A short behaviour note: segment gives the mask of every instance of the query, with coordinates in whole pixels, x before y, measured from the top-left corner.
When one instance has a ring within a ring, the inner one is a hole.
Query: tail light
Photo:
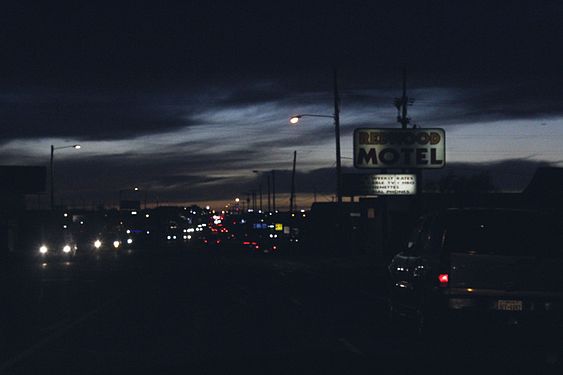
[[[439,285],[443,287],[447,286],[449,281],[449,275],[446,273],[441,273],[443,274],[439,274],[438,277]]]

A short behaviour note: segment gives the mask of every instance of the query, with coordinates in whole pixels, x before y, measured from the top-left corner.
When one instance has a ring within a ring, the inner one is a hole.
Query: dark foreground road
[[[184,249],[131,254],[119,257],[81,258],[68,262],[4,264],[2,275],[2,332],[0,372],[10,374],[161,374],[165,373],[202,374],[285,374],[422,373],[519,373],[524,371],[560,373],[563,350],[563,338],[540,334],[525,334],[518,329],[492,330],[488,327],[465,327],[463,334],[423,339],[390,326],[387,320],[382,267],[366,259],[330,259],[269,256],[249,256],[201,253]]]

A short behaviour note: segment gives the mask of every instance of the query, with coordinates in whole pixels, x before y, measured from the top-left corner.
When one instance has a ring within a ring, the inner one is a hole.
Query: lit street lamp
[[[289,122],[294,125],[298,123],[302,117],[315,117],[332,118],[334,123],[336,148],[336,189],[337,201],[339,205],[342,203],[341,166],[340,137],[340,100],[338,92],[337,79],[337,75],[335,70],[333,82],[334,96],[334,115],[306,114],[298,114],[290,117]]]
[[[261,213],[263,209],[263,205],[262,186],[262,182],[261,175],[260,177],[261,172],[257,170],[253,170],[253,174],[254,173],[259,176],[259,209]]]
[[[75,145],[72,145],[56,147],[53,145],[51,145],[50,150],[50,182],[51,187],[50,192],[50,202],[51,210],[54,210],[54,191],[55,187],[54,180],[54,151],[57,150],[69,148],[80,149],[81,145],[77,144],[73,144]]]

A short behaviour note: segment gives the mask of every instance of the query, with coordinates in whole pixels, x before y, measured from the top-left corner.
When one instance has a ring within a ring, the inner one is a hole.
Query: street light
[[[78,144],[63,146],[56,147],[53,145],[50,146],[50,180],[51,184],[50,195],[50,202],[51,210],[54,210],[54,185],[55,187],[54,180],[54,151],[69,148],[80,149],[82,145]]]
[[[263,204],[262,185],[262,180],[260,174],[261,172],[257,170],[253,170],[253,173],[259,176],[259,207],[260,213],[262,212],[263,208]]]
[[[334,102],[334,115],[306,114],[298,114],[290,117],[289,122],[293,125],[297,125],[302,117],[313,117],[332,118],[334,123],[335,132],[336,154],[336,187],[337,201],[339,205],[342,203],[341,174],[341,163],[340,140],[340,100],[338,92],[337,79],[337,74],[335,70],[333,78]]]

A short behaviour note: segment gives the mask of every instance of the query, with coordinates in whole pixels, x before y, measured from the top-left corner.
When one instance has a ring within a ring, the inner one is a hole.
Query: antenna
[[[407,114],[408,113],[407,108],[413,104],[415,100],[414,98],[409,98],[407,95],[407,86],[406,69],[403,69],[403,88],[402,97],[394,99],[394,104],[398,111],[397,122],[401,124],[402,129],[407,129],[409,122],[410,124],[410,119]]]

